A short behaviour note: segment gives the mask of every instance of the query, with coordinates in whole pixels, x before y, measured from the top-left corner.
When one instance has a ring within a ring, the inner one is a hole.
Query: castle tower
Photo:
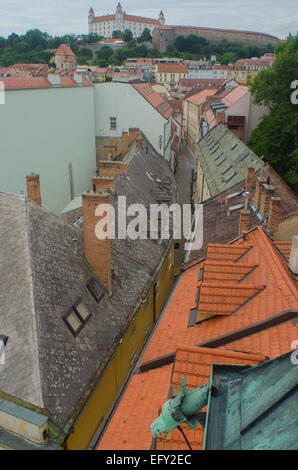
[[[159,23],[162,25],[166,24],[165,23],[165,19],[162,9],[159,15]]]
[[[123,14],[122,7],[120,3],[120,1],[117,6],[115,19],[118,20],[122,20],[123,18]]]
[[[93,32],[91,30],[91,26],[94,20],[94,16],[95,17],[93,8],[91,7],[89,11],[88,21],[89,27],[89,33]]]

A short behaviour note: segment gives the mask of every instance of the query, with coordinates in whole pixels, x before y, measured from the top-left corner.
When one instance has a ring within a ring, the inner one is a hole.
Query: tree
[[[264,117],[259,125],[252,134],[249,143],[253,150],[259,155],[264,155],[265,159],[272,165],[292,188],[298,193],[298,120],[298,105],[291,102],[290,97],[292,92],[291,83],[297,79],[298,75],[298,35],[294,36],[290,35],[285,43],[278,46],[276,58],[273,67],[260,72],[255,79],[252,86],[252,91],[256,104],[268,105],[270,111],[269,115]]]
[[[149,29],[145,27],[141,35],[137,40],[139,43],[146,42],[152,42],[152,36]]]
[[[100,67],[104,67],[108,65],[111,57],[112,57],[113,53],[113,49],[111,47],[107,46],[104,46],[98,50],[96,56],[97,59],[96,62]]]
[[[112,38],[115,39],[121,39],[123,38],[123,34],[122,31],[118,30],[114,30],[112,34]]]
[[[129,43],[132,39],[133,41],[133,35],[131,31],[127,29],[126,29],[123,34],[122,38],[124,42]]]

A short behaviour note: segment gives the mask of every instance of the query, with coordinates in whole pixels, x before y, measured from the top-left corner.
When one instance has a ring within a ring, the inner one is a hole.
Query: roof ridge
[[[183,351],[191,352],[195,353],[206,354],[217,356],[219,355],[225,357],[235,357],[247,359],[260,359],[260,361],[263,361],[267,358],[263,355],[250,353],[241,352],[219,348],[211,348],[200,346],[196,346],[178,345],[176,354],[178,350]]]
[[[239,267],[243,267],[248,268],[258,266],[255,264],[244,264],[232,262],[225,261],[221,262],[206,259],[204,265],[221,266],[226,266],[235,268]]]
[[[254,289],[263,290],[266,286],[259,284],[255,284],[245,285],[232,282],[223,284],[222,282],[216,282],[202,281],[201,286],[201,287],[218,288],[224,289],[229,288],[246,289],[246,290],[250,289]]]
[[[297,299],[298,301],[298,291],[296,286],[293,280],[289,274],[286,270],[283,263],[281,261],[280,256],[273,246],[273,242],[272,244],[268,236],[262,227],[258,227],[258,230],[261,231],[261,235],[265,244],[268,248],[271,253],[271,258],[275,263],[275,264],[281,273],[284,279],[292,292]]]
[[[36,371],[38,383],[38,392],[40,405],[43,409],[44,403],[42,383],[41,375],[40,360],[40,356],[39,343],[37,329],[37,315],[35,303],[34,285],[34,281],[32,265],[32,259],[30,243],[29,220],[27,208],[27,204],[28,200],[24,197],[23,199],[22,197],[24,219],[25,225],[25,230],[26,248],[28,259],[28,271],[30,286],[30,290],[32,321],[33,334],[34,342],[36,350]]]

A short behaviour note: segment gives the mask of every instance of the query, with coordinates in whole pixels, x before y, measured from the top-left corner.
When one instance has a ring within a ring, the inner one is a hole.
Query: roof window
[[[89,311],[82,299],[78,299],[76,303],[71,307],[67,313],[63,318],[64,321],[75,338],[80,332],[91,317],[92,316]]]
[[[100,285],[96,280],[95,278],[91,278],[86,285],[89,291],[96,301],[98,303],[101,301],[104,296],[104,293]]]

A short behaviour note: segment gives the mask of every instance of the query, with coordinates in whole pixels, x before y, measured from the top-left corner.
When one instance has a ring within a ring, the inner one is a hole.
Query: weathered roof
[[[200,259],[204,257],[206,253],[208,243],[226,243],[238,237],[240,210],[244,208],[245,201],[244,197],[245,187],[245,180],[214,197],[209,199],[203,203],[204,224],[203,225],[203,245],[201,249],[190,251],[187,256],[189,262],[193,259]],[[290,218],[298,216],[298,198],[271,166],[268,164],[262,169],[258,170],[255,174],[255,179],[262,174],[265,179],[270,179],[270,184],[275,188],[274,195],[281,199],[280,214],[280,226]],[[254,204],[254,191],[250,191],[248,195],[248,207],[251,211],[250,223],[249,230],[259,225],[267,226],[267,218],[263,223],[261,218],[259,217]]]
[[[217,390],[216,396],[210,393],[210,403],[208,407],[208,415],[206,424],[204,450],[291,450],[298,449],[297,440],[298,417],[296,412],[298,399],[297,376],[297,366],[291,361],[290,352],[284,355],[254,367],[246,368],[242,370],[234,366],[226,366],[214,365],[212,377]]]
[[[9,337],[6,347],[6,365],[1,367],[0,389],[44,409],[44,414],[50,414],[56,424],[63,426],[81,399],[104,359],[109,353],[122,327],[132,312],[144,289],[158,265],[167,246],[167,242],[157,243],[151,240],[114,240],[112,246],[112,271],[114,296],[110,299],[104,297],[98,305],[86,286],[92,275],[79,253],[83,253],[83,234],[81,228],[75,227],[36,204],[22,197],[0,192],[0,251],[1,279],[0,294],[1,334]],[[166,175],[170,184],[164,191],[175,201],[175,182],[167,163],[160,157],[150,152],[145,155],[140,149],[128,165],[128,177],[118,179],[115,184],[117,194],[127,194],[128,204],[134,202],[147,204],[157,202],[151,193],[161,185],[149,175]],[[73,336],[62,318],[80,297],[92,315],[77,337]],[[112,195],[112,203],[116,204],[116,197]]]
[[[57,56],[68,56],[75,57],[75,55],[73,51],[71,49],[67,44],[61,44],[58,48],[55,54]]]
[[[260,169],[262,162],[243,142],[221,123],[220,123],[210,131],[197,145],[196,151],[203,171],[205,180],[211,193],[211,197],[216,195],[232,187],[246,178],[246,167],[252,167],[256,170]]]
[[[139,373],[133,376],[98,446],[99,450],[116,450],[149,449],[152,441],[150,426],[158,415],[160,408],[167,399],[165,396],[167,388],[173,390],[177,385],[177,375],[186,376],[193,387],[209,382],[210,365],[215,363],[244,364],[255,364],[267,358],[274,358],[289,351],[291,344],[297,337],[298,331],[297,318],[298,292],[291,273],[276,250],[271,240],[265,233],[261,227],[247,234],[246,241],[241,238],[230,245],[218,245],[212,247],[212,262],[216,261],[218,265],[217,271],[224,282],[230,282],[231,272],[236,285],[247,286],[257,283],[267,287],[243,305],[231,315],[227,316],[218,315],[189,327],[188,323],[191,309],[197,311],[198,288],[201,284],[200,273],[203,266],[205,279],[205,266],[211,262],[207,259],[189,268],[182,274],[165,309],[164,313],[139,365]],[[177,430],[169,434],[165,440],[157,440],[157,450],[187,450],[187,445]],[[193,448],[202,448],[203,440],[203,430],[199,425],[197,431],[183,428]],[[243,281],[235,275],[235,268],[238,264],[255,267]],[[221,298],[224,305],[229,305],[229,294]],[[207,269],[206,283],[214,281]],[[223,262],[223,250],[225,250],[228,261]],[[231,271],[226,271],[229,263]],[[241,252],[241,261],[237,261]]]

